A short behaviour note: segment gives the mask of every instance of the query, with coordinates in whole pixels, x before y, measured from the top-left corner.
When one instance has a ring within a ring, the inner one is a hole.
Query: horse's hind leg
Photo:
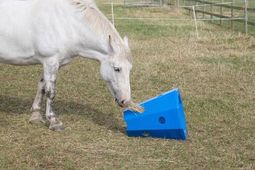
[[[31,123],[37,124],[40,123],[45,123],[45,122],[40,112],[41,108],[41,104],[43,97],[45,93],[45,82],[43,77],[42,75],[38,83],[37,93],[31,108],[32,114],[29,121]]]

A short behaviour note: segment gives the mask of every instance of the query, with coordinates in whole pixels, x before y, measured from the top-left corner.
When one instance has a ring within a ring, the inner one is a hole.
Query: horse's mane
[[[81,10],[83,12],[84,12],[86,20],[89,24],[90,28],[99,36],[103,36],[103,38],[108,40],[109,38],[109,36],[111,36],[112,44],[115,50],[123,50],[125,49],[121,49],[125,47],[123,39],[121,37],[113,25],[104,15],[97,7],[94,1],[95,0],[71,0],[75,6]]]

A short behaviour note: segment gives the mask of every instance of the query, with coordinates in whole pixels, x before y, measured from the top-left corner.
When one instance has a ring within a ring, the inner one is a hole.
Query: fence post
[[[195,26],[196,34],[197,40],[199,37],[198,30],[197,21],[195,9],[195,8],[194,4],[192,7],[193,11],[193,15]]]
[[[205,12],[205,6],[203,5],[203,14],[202,14],[203,15],[203,20],[205,18],[205,13],[204,13]],[[205,0],[203,0],[204,2]],[[204,3],[203,4],[204,4]]]
[[[213,16],[211,15],[213,12],[213,8],[212,1],[209,2],[211,2],[210,9],[210,14],[211,12],[210,17],[211,20],[209,21],[212,22],[212,20]]]
[[[233,21],[234,13],[233,12],[234,0],[232,0],[231,7],[231,28],[233,31]]]
[[[248,10],[247,12],[248,4],[248,0],[244,0],[245,5],[244,12],[244,20],[245,18],[244,26],[245,32],[247,35],[248,31]]]
[[[112,19],[112,23],[115,28],[115,22],[114,19],[115,21],[114,16],[114,12],[113,1],[111,1],[111,7]]]
[[[220,16],[221,14],[220,21],[220,25],[222,25],[222,20],[223,12],[222,5],[220,5]],[[223,0],[221,0],[221,3],[223,3]]]

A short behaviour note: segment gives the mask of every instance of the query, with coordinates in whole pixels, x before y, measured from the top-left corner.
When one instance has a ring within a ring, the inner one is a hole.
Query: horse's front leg
[[[41,109],[41,104],[43,97],[45,93],[45,82],[43,77],[42,75],[38,83],[37,93],[31,108],[32,114],[29,121],[30,123],[34,123],[36,124],[41,123],[45,123],[45,122],[42,116],[40,111]]]
[[[64,130],[62,122],[57,118],[53,110],[53,103],[55,96],[55,92],[56,80],[59,67],[59,64],[57,60],[56,62],[56,58],[53,57],[52,59],[47,59],[49,60],[44,63],[44,77],[45,85],[46,103],[46,117],[50,124],[49,127],[50,130],[59,131],[60,131]]]

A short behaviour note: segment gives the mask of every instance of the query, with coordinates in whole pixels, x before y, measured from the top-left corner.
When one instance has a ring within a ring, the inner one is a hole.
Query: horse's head
[[[109,57],[108,57],[102,61],[101,62],[101,74],[104,80],[106,81],[108,88],[118,105],[122,107],[126,107],[130,104],[131,100],[130,76],[130,72],[132,68],[131,55],[131,53],[128,44],[128,40],[125,36],[123,43],[123,47],[117,48],[119,47],[114,47],[112,46],[111,37],[109,37],[109,49],[110,53]]]

